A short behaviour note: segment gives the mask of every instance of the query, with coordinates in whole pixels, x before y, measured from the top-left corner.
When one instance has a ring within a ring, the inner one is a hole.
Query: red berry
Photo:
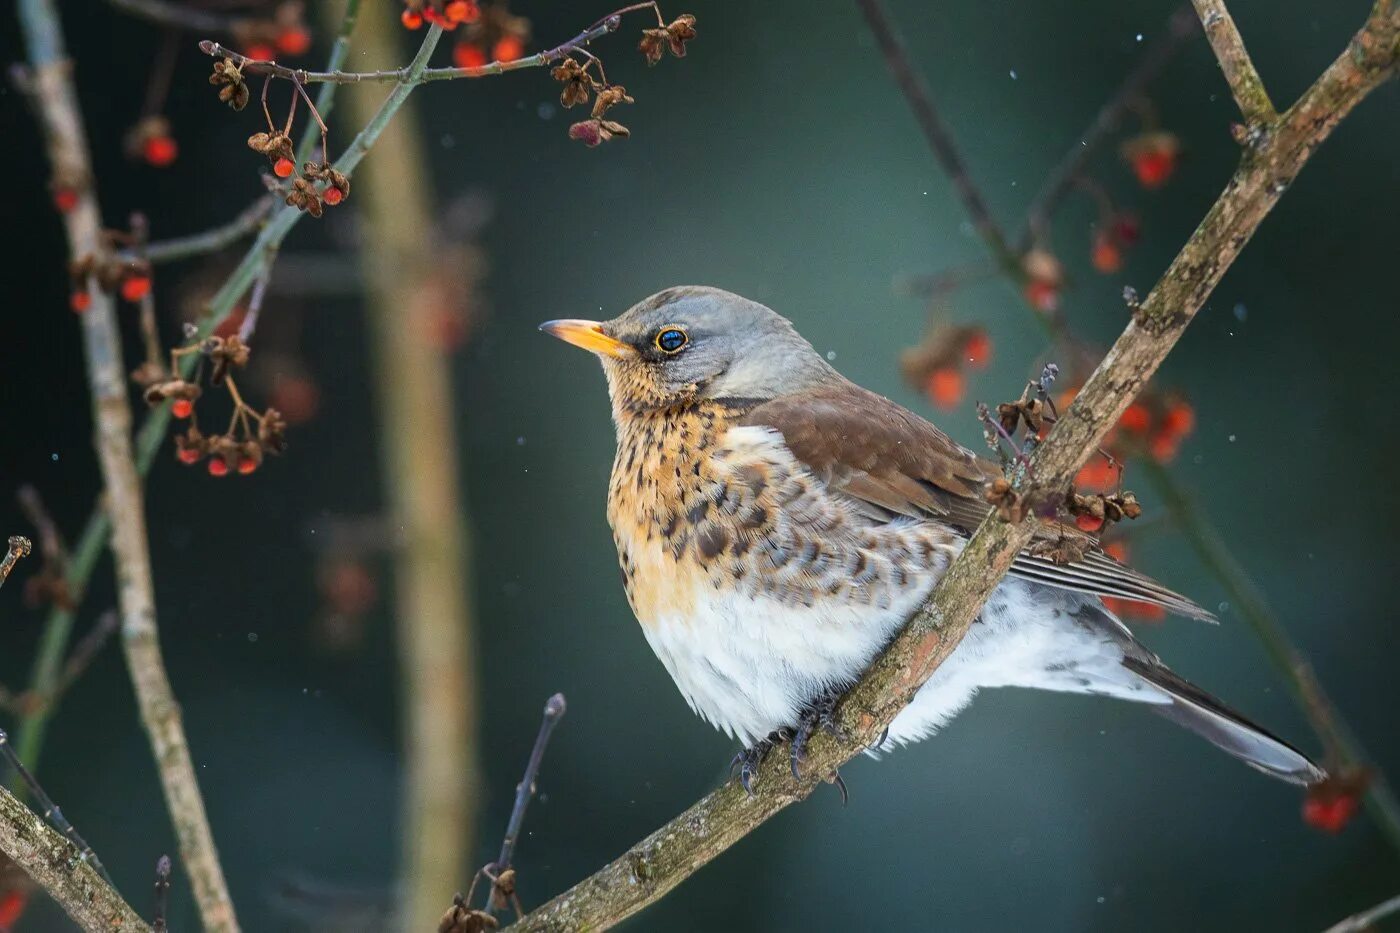
[[[1188,402],[1178,401],[1170,407],[1163,418],[1162,431],[1177,437],[1183,437],[1194,431],[1195,421],[1194,411]]]
[[[281,52],[293,56],[302,56],[310,49],[312,42],[311,36],[307,30],[299,27],[285,30],[276,37],[276,46]]]
[[[56,189],[53,193],[53,201],[56,209],[62,213],[66,213],[71,211],[77,206],[78,200],[78,193],[73,189],[64,187]]]
[[[178,145],[172,137],[164,135],[157,135],[146,139],[142,145],[142,156],[147,163],[155,167],[167,167],[175,161],[178,155]]]
[[[338,188],[333,186],[327,188],[323,193],[323,199],[326,204],[333,206],[342,202],[344,198],[343,192]]]
[[[80,314],[88,310],[91,305],[91,293],[83,289],[83,291],[75,291],[70,294],[70,299],[69,304],[72,311]]]
[[[1138,240],[1141,232],[1140,221],[1133,214],[1119,214],[1115,217],[1112,229],[1112,235],[1119,243],[1126,247],[1132,247]]]
[[[172,404],[171,410],[172,414],[175,418],[182,419],[189,417],[192,413],[194,408],[193,400],[181,398],[175,400]]]
[[[416,11],[406,8],[401,15],[401,21],[404,27],[410,30],[417,30],[421,28],[423,24],[423,15]]]
[[[197,448],[189,447],[184,447],[177,450],[176,455],[178,460],[182,463],[188,465],[192,465],[198,462],[201,457],[201,453]]]
[[[1084,514],[1076,516],[1075,522],[1077,527],[1081,530],[1090,533],[1096,532],[1101,529],[1104,523],[1103,519],[1095,516]]]
[[[151,289],[151,280],[149,276],[143,275],[132,275],[122,280],[120,287],[120,293],[123,299],[129,302],[136,302],[148,295]]]
[[[479,17],[480,13],[479,9],[475,3],[468,0],[451,0],[444,6],[444,18],[451,27],[461,23],[468,23],[476,21]]]
[[[431,24],[445,25],[443,16],[432,7],[428,6],[423,8],[422,13],[422,18]]]
[[[253,457],[241,456],[238,462],[237,469],[239,473],[245,475],[250,474],[256,470],[259,465],[259,461]]]
[[[284,157],[277,159],[273,167],[273,171],[275,175],[281,178],[288,178],[293,172],[295,167],[292,161]]]
[[[1151,416],[1147,406],[1141,403],[1132,403],[1125,411],[1117,425],[1124,430],[1133,433],[1146,433],[1150,425]]]
[[[976,368],[982,368],[986,366],[990,359],[992,348],[992,343],[985,331],[977,330],[968,337],[964,346],[964,353],[970,365]]]
[[[1027,301],[1034,309],[1044,312],[1051,312],[1057,309],[1059,301],[1058,283],[1043,279],[1033,279],[1024,286],[1024,295]]]
[[[227,462],[222,456],[215,456],[209,460],[207,468],[209,473],[214,476],[225,476],[229,471],[229,467]]]
[[[0,930],[10,930],[15,926],[24,914],[29,898],[29,892],[21,888],[17,888],[5,892],[0,898]]]
[[[488,60],[484,49],[474,44],[465,42],[455,45],[453,51],[453,61],[455,66],[459,68],[476,68],[484,66]]]
[[[1075,485],[1081,489],[1098,490],[1106,490],[1112,488],[1118,479],[1118,470],[1104,458],[1096,456],[1093,460],[1084,466],[1076,476]]]
[[[958,369],[946,367],[936,369],[928,376],[924,390],[934,404],[946,410],[956,407],[962,399],[964,388],[964,377]]]
[[[1162,463],[1169,462],[1175,458],[1179,450],[1180,440],[1178,436],[1163,432],[1158,432],[1151,439],[1149,443],[1149,452],[1152,458]]]
[[[1357,811],[1359,803],[1358,797],[1348,793],[1319,793],[1313,790],[1304,800],[1302,811],[1303,818],[1309,825],[1330,833],[1337,833],[1347,824]]]
[[[1106,274],[1116,272],[1122,267],[1122,252],[1114,238],[1101,231],[1094,236],[1091,252],[1091,258],[1092,264],[1097,271]]]
[[[275,56],[275,52],[272,46],[264,43],[258,43],[248,48],[244,53],[245,57],[255,61],[273,61]]]
[[[1163,186],[1174,172],[1176,165],[1176,153],[1163,150],[1156,150],[1141,153],[1132,159],[1132,167],[1139,182],[1145,188],[1153,189]]]
[[[1120,599],[1112,597],[1105,597],[1101,600],[1110,611],[1121,617],[1128,618],[1134,618],[1144,621],[1160,621],[1166,617],[1166,611],[1163,607],[1156,604]]]
[[[493,55],[496,60],[502,62],[512,62],[521,58],[524,54],[524,42],[520,37],[512,34],[507,34],[498,39],[493,48]]]
[[[1104,550],[1106,554],[1120,562],[1125,563],[1128,559],[1128,548],[1126,543],[1122,540],[1117,540],[1104,545]]]

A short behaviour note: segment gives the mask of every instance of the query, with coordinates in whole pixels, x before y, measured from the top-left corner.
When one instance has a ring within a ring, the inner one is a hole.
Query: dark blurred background
[[[609,317],[665,285],[704,282],[738,291],[784,312],[848,376],[932,417],[930,404],[901,381],[895,359],[924,332],[926,307],[892,287],[898,278],[980,260],[984,254],[851,4],[696,2],[663,10],[699,16],[690,56],[646,69],[629,27],[594,47],[638,101],[620,116],[634,135],[591,151],[568,139],[556,84],[542,71],[427,86],[413,96],[429,160],[393,166],[405,188],[431,183],[445,232],[424,230],[422,251],[473,260],[469,308],[448,309],[461,487],[470,524],[479,656],[461,671],[479,700],[483,778],[474,861],[493,858],[546,695],[563,690],[570,707],[548,756],[518,855],[523,899],[536,905],[602,865],[718,783],[733,747],[692,715],[643,640],[623,597],[603,507],[613,442],[602,378],[594,361],[535,333],[548,317]],[[163,453],[148,481],[148,511],[163,643],[233,896],[247,930],[327,929],[327,911],[392,899],[399,842],[400,736],[389,558],[344,545],[346,520],[380,514],[385,497],[355,245],[375,236],[343,208],[297,226],[282,252],[245,382],[254,405],[314,392],[314,416],[291,431],[289,452],[250,477],[217,480]],[[1314,930],[1395,893],[1400,858],[1365,817],[1331,837],[1303,824],[1297,790],[1267,780],[1140,709],[1090,698],[992,691],[931,742],[845,770],[850,805],[828,790],[780,815],[633,922],[628,929]],[[1167,363],[1159,380],[1190,395],[1200,423],[1173,466],[1262,588],[1381,768],[1399,771],[1393,533],[1400,503],[1389,477],[1400,452],[1389,390],[1397,330],[1393,267],[1400,242],[1400,87],[1383,87],[1341,126],[1281,201]],[[1167,22],[1171,3],[891,2],[890,7],[997,217],[1014,230],[1032,193]],[[7,309],[0,353],[6,429],[0,433],[0,533],[28,533],[10,491],[34,483],[64,530],[75,537],[99,492],[77,319],[66,309],[65,248],[32,118],[8,85],[0,94],[6,187],[0,285]],[[168,106],[180,159],[166,170],[128,161],[120,140],[137,115],[160,32],[99,2],[62,4],[109,225],[145,210],[158,239],[222,223],[258,194],[258,158],[242,145],[260,120],[219,106],[205,80],[210,63],[186,42]],[[1093,161],[1093,177],[1142,218],[1143,236],[1119,274],[1097,275],[1088,264],[1092,201],[1073,197],[1055,219],[1053,244],[1073,280],[1064,305],[1075,331],[1107,341],[1124,325],[1123,284],[1147,290],[1223,187],[1237,153],[1226,129],[1237,113],[1204,39],[1195,35],[1150,91],[1160,124],[1180,136],[1186,153],[1170,185],[1145,193],[1110,146]],[[175,847],[119,650],[112,644],[66,698],[53,724],[39,775],[142,910],[156,856]],[[1173,619],[1143,635],[1175,668],[1313,753],[1320,748],[1257,643],[1180,536],[1159,522],[1133,542],[1141,567],[1221,613],[1219,628]],[[1340,52],[1369,5],[1235,0],[1230,6],[1276,101],[1289,102]],[[996,356],[941,425],[966,445],[981,443],[971,401],[1010,398],[1045,357],[1044,338],[1013,288],[988,281],[953,297],[954,318],[986,327]],[[0,682],[23,686],[43,617],[21,599],[30,558],[0,595]],[[516,1],[541,48],[570,36],[610,7]],[[155,282],[167,341],[178,339],[179,308],[219,262],[162,268]],[[106,558],[78,619],[81,633],[115,600]],[[177,866],[172,928],[195,929],[195,912]],[[338,555],[349,552],[354,613],[336,611]],[[64,929],[54,908],[36,904],[19,929]],[[366,0],[363,19],[397,20],[398,3]],[[10,21],[0,31],[4,62],[23,56]],[[345,110],[330,122],[336,151],[353,129]],[[309,12],[318,39],[306,63],[324,60],[327,29]],[[350,55],[353,69],[397,65]]]

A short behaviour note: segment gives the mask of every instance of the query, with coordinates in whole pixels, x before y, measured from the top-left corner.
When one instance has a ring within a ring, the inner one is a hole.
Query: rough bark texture
[[[80,859],[77,849],[59,834],[48,827],[39,815],[31,811],[12,794],[0,787],[0,850],[30,875],[82,930],[97,933],[134,933],[151,929],[141,917],[103,880],[89,863]]]
[[[450,895],[469,878],[479,780],[477,761],[477,716],[473,608],[469,602],[471,567],[462,508],[457,493],[461,480],[449,357],[432,341],[435,291],[427,287],[432,253],[423,240],[431,235],[434,210],[430,184],[404,185],[404,167],[427,165],[421,128],[412,107],[405,107],[376,143],[380,156],[355,172],[355,200],[370,232],[362,254],[366,278],[385,487],[396,533],[395,552],[396,625],[399,633],[400,703],[404,737],[404,790],[402,796],[402,930],[434,930]],[[392,18],[372,17],[362,23],[356,41],[367,62],[393,59],[401,29]],[[366,83],[343,90],[349,116],[357,125],[370,123],[384,95],[381,87]]]
[[[114,303],[95,283],[89,283],[92,301],[82,320],[95,430],[94,441],[104,482],[118,582],[123,645],[143,724],[148,733],[181,853],[206,929],[229,933],[238,929],[197,783],[177,704],[167,677],[159,645],[141,485],[134,462],[131,439],[132,418]],[[42,124],[54,173],[77,184],[78,204],[63,216],[71,255],[101,254],[101,218],[92,176],[90,152],[77,103],[71,64],[64,53],[57,8],[50,0],[24,0],[21,15],[33,68],[31,89]]]
[[[716,790],[603,869],[520,920],[512,929],[550,931],[603,930],[649,905],[775,813],[810,794],[818,781],[855,755],[885,727],[958,644],[988,596],[1033,532],[1033,522],[1011,525],[992,517],[983,523],[924,606],[841,703],[837,716],[849,740],[820,735],[812,740],[802,780],[790,777],[786,754],[771,754],[760,771],[757,797],[750,799],[734,781]],[[1395,0],[1378,0],[1365,27],[1353,38],[1348,48],[1284,115],[1257,120],[1258,130],[1224,191],[1163,276],[1033,458],[1037,491],[1063,491],[1175,344],[1224,273],[1317,146],[1359,101],[1392,74],[1400,44],[1400,13]],[[1246,56],[1234,32],[1235,45],[1216,54]]]

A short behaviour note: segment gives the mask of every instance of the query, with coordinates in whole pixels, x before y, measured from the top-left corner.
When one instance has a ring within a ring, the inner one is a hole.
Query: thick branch
[[[1236,26],[1223,0],[1192,0],[1232,94],[1247,124],[1272,124],[1278,116],[1261,79],[1252,62]]]
[[[174,828],[206,929],[235,932],[238,928],[201,797],[175,697],[168,680],[159,644],[142,492],[133,457],[130,434],[132,421],[114,303],[108,294],[91,287],[92,304],[83,317],[84,346],[96,429],[94,439],[106,491],[107,509],[113,527],[112,548],[116,562],[124,648],[142,719],[150,738]],[[55,6],[52,0],[23,0],[21,17],[33,70],[33,92],[53,167],[89,181],[79,193],[78,204],[64,216],[71,257],[102,254],[101,216],[92,182],[91,159]]]
[[[82,929],[91,933],[124,933],[149,930],[148,924],[100,876],[89,862],[79,857],[78,850],[9,792],[0,787],[0,851],[27,872],[69,916]]]
[[[607,928],[650,904],[781,809],[811,793],[816,783],[874,740],[957,645],[1019,550],[1030,541],[1035,523],[1007,524],[994,516],[984,521],[921,609],[842,702],[837,713],[849,741],[820,735],[808,745],[807,772],[799,781],[787,773],[786,755],[770,755],[760,772],[758,796],[750,800],[734,781],[716,790],[603,869],[522,919],[516,926],[522,930],[566,931]],[[1245,244],[1312,153],[1344,116],[1393,71],[1400,35],[1400,16],[1391,0],[1382,0],[1350,46],[1284,116],[1276,131],[1249,152],[1220,197],[1032,459],[1038,493],[1062,492],[1164,359]]]

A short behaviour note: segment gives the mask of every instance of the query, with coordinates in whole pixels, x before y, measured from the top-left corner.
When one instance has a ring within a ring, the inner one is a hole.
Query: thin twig
[[[566,702],[563,693],[557,693],[549,698],[544,708],[541,724],[521,782],[517,785],[514,803],[497,860],[486,868],[494,878],[484,911],[489,915],[503,907],[505,898],[513,901],[518,915],[522,912],[512,883],[509,892],[502,892],[494,881],[511,868],[514,851],[518,841],[527,807],[536,790],[536,781],[551,734],[566,712]]]
[[[51,703],[55,702],[65,694],[87,669],[120,626],[120,616],[114,609],[101,614],[93,628],[80,639],[67,660],[53,692],[45,701]]]
[[[1231,92],[1247,124],[1272,124],[1277,121],[1278,115],[1245,47],[1241,36],[1223,0],[1192,0]]]
[[[1366,910],[1346,918],[1327,929],[1324,933],[1360,933],[1373,929],[1378,921],[1394,914],[1400,913],[1400,894]]]
[[[145,258],[155,265],[216,252],[256,232],[278,202],[278,198],[270,195],[260,197],[229,222],[209,230],[183,237],[167,240],[150,242],[144,249]]]
[[[1141,99],[1147,86],[1156,79],[1181,48],[1185,39],[1197,32],[1198,20],[1188,3],[1169,15],[1164,33],[1152,42],[1138,63],[1066,154],[1050,173],[1028,208],[1025,226],[1018,236],[1016,247],[1018,251],[1030,249],[1034,232],[1045,228],[1052,213],[1082,175],[1091,158],[1119,128],[1124,118],[1132,109],[1134,102]]]
[[[113,6],[128,13],[158,24],[177,28],[188,32],[215,33],[232,33],[241,32],[264,21],[255,17],[231,16],[200,9],[192,4],[169,2],[165,0],[108,0]]]
[[[31,876],[80,928],[89,933],[147,933],[150,929],[142,919],[101,876],[91,862],[79,857],[72,843],[51,828],[12,794],[0,788],[0,851]]]
[[[168,902],[172,864],[168,855],[162,855],[158,860],[156,866],[156,878],[154,886],[154,898],[155,904],[153,912],[152,933],[166,933],[167,927],[167,920]]]
[[[14,567],[20,559],[30,554],[32,550],[32,543],[28,538],[16,535],[9,537],[7,551],[0,561],[0,587],[6,582]]]
[[[114,884],[95,852],[62,813],[59,807],[46,793],[33,775],[24,765],[15,752],[5,731],[0,728],[0,753],[24,782],[36,804],[40,807],[43,818],[78,850],[79,860],[89,862],[107,884]]]
[[[972,179],[966,163],[952,135],[935,106],[927,84],[912,64],[907,51],[889,19],[881,0],[856,0],[862,12],[890,71],[912,110],[925,138],[953,185],[973,224],[995,259],[1007,273],[1017,278],[1024,277],[1017,252],[1013,250],[1001,228],[992,216],[984,198]]]
[[[781,809],[809,795],[818,783],[875,739],[957,646],[988,596],[1035,531],[1037,522],[1005,523],[993,515],[983,521],[924,604],[840,704],[836,713],[843,738],[819,734],[807,745],[807,773],[794,778],[784,755],[770,755],[759,769],[757,797],[751,798],[733,781],[710,794],[609,865],[516,923],[521,931],[605,929],[649,905]],[[1315,150],[1353,107],[1393,73],[1400,50],[1400,13],[1390,0],[1381,0],[1359,35],[1282,118],[1278,127],[1241,164],[1212,208],[1146,299],[1135,310],[1133,319],[1032,457],[1039,483],[1024,495],[1060,496],[1164,359],[1246,243]]]

